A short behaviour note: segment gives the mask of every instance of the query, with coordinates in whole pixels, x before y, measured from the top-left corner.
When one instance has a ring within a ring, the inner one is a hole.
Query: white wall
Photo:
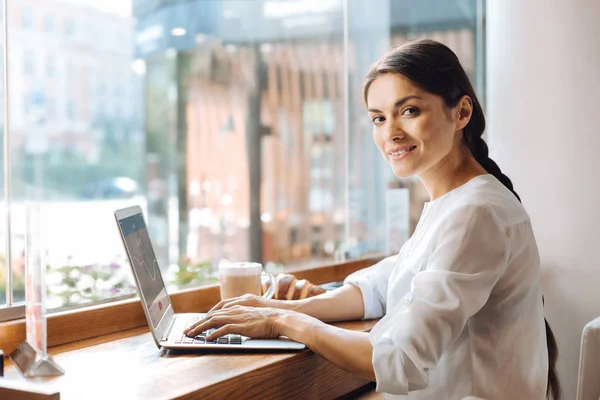
[[[600,30],[600,0],[489,0],[487,12],[487,97],[488,138],[492,156],[514,183],[532,219],[541,255],[547,317],[558,338],[560,351],[559,370],[566,400],[575,399],[581,330],[586,322],[600,315]]]

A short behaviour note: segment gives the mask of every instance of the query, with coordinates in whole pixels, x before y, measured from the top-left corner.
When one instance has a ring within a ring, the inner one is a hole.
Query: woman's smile
[[[413,152],[417,147],[418,146],[412,145],[408,145],[406,146],[399,146],[387,152],[389,153],[391,161],[399,161],[403,159]]]

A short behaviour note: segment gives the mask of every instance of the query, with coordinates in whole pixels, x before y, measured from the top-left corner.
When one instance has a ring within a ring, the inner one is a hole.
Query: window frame
[[[21,304],[16,304],[18,305],[4,306],[0,308],[0,324],[4,322],[15,320],[19,319],[24,317],[25,313],[25,305]]]

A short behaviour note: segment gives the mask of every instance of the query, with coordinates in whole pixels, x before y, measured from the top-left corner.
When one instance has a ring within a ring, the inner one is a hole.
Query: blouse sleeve
[[[426,387],[428,382],[428,370],[435,368],[445,350],[461,333],[468,319],[479,311],[485,304],[494,286],[506,269],[510,252],[510,245],[504,229],[491,207],[470,205],[460,209],[439,225],[439,238],[424,270],[416,274],[412,281],[411,290],[371,331],[370,340],[373,345],[373,363],[377,384],[377,391],[393,394],[407,394],[409,390],[418,390]]]
[[[344,283],[355,285],[361,290],[364,306],[364,314],[363,319],[372,319],[382,317],[385,313],[386,307],[388,282],[389,278],[398,258],[398,254],[384,259],[372,266],[358,271],[350,275],[345,279]]]

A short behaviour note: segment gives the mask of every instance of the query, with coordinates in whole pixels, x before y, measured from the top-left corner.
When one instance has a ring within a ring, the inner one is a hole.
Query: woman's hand
[[[218,310],[230,308],[236,306],[244,306],[261,308],[264,307],[279,308],[283,305],[280,301],[269,299],[263,298],[263,297],[250,294],[246,294],[241,296],[233,298],[227,299],[221,301],[212,308],[209,312],[210,313]]]
[[[357,287],[351,284],[347,284],[339,288],[316,296],[298,300],[286,300],[266,299],[259,296],[247,294],[239,297],[223,300],[211,309],[210,312],[237,306],[246,306],[260,308],[268,307],[282,310],[293,311],[311,316],[320,320],[329,322],[361,319],[364,315],[364,305],[361,290]]]
[[[202,332],[212,328],[217,328],[213,333],[207,336],[205,340],[210,341],[227,334],[234,333],[253,338],[277,338],[281,336],[285,336],[294,341],[303,343],[314,352],[322,356],[337,366],[350,372],[374,381],[375,377],[372,362],[373,347],[370,342],[368,333],[351,331],[326,324],[311,316],[291,310],[284,310],[267,307],[252,307],[236,305],[209,312],[202,320],[183,331],[187,336],[194,337]]]
[[[278,321],[284,314],[288,314],[293,312],[278,309],[261,307],[252,307],[235,305],[210,312],[201,320],[184,330],[184,332],[188,337],[193,337],[202,332],[212,328],[219,328],[206,337],[207,341],[232,333],[240,334],[252,338],[277,338],[282,335],[281,327]]]

